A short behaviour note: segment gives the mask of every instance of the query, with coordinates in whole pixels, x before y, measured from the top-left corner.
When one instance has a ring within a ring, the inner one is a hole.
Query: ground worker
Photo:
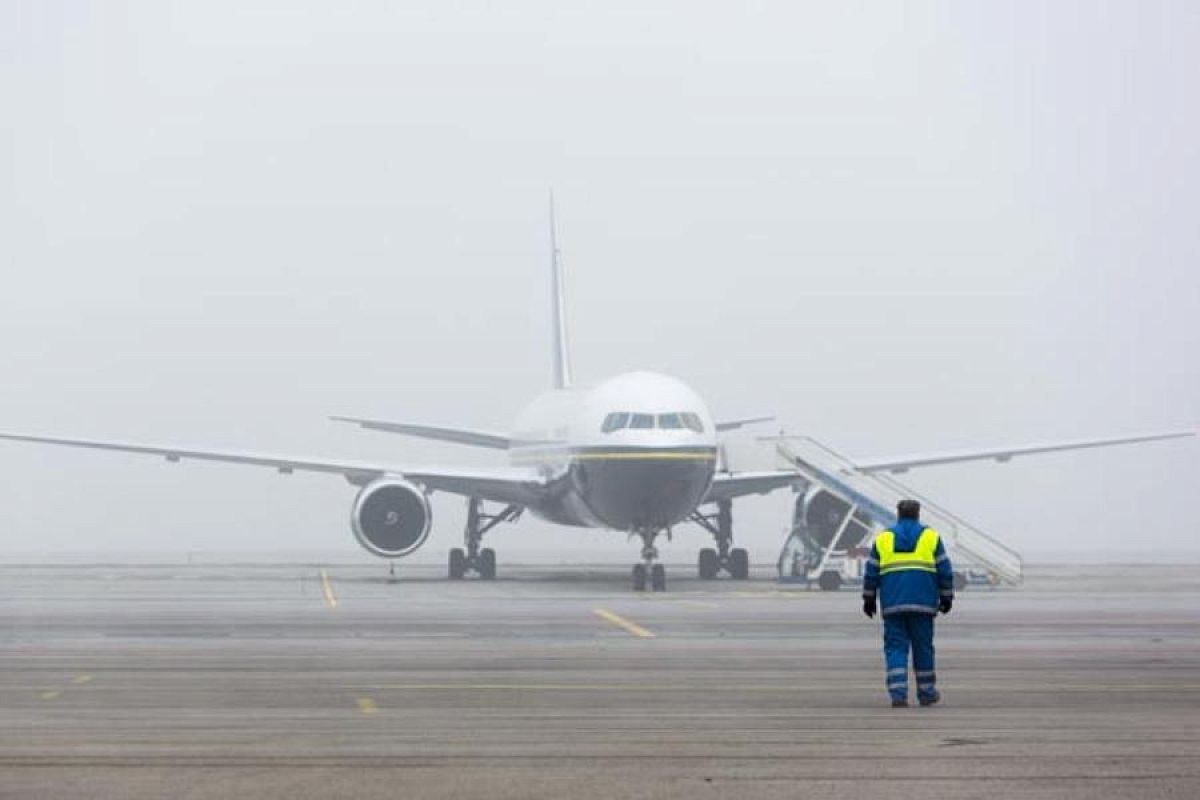
[[[878,610],[877,593],[882,606],[886,684],[893,707],[908,707],[908,666],[910,649],[917,686],[918,703],[922,706],[932,705],[941,699],[936,684],[934,640],[934,620],[938,612],[946,614],[951,611],[954,593],[954,581],[951,563],[937,532],[919,522],[920,503],[906,498],[897,505],[897,524],[877,535],[865,570],[863,586],[863,612],[872,619]]]

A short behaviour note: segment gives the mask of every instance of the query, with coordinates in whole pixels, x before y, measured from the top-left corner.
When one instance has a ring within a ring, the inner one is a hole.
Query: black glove
[[[877,602],[876,598],[872,596],[873,597],[864,597],[863,602],[863,613],[870,618],[874,617],[877,611]]]
[[[949,614],[953,605],[953,596],[941,596],[939,604],[939,609],[942,614]]]

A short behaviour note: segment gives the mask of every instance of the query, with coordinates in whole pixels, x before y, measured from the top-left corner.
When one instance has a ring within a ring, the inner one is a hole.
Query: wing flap
[[[1140,443],[1195,436],[1197,431],[1171,431],[1137,435],[1030,444],[1006,447],[877,458],[853,459],[855,470],[865,473],[886,472],[901,473],[913,468],[983,460],[992,460],[1003,463],[1020,456]]]
[[[323,459],[251,452],[202,449],[198,448],[97,439],[87,439],[0,432],[0,439],[12,441],[131,453],[162,457],[171,462],[178,462],[185,459],[247,465],[271,468],[285,474],[300,471],[340,474],[353,484],[362,485],[385,475],[401,476],[421,484],[430,490],[477,497],[490,501],[528,505],[534,503],[546,486],[546,480],[536,470],[517,467],[494,469],[462,469],[431,467],[409,468],[338,459]]]
[[[479,447],[498,449],[507,449],[511,443],[509,435],[471,429],[450,427],[342,416],[330,416],[331,420],[356,424],[365,429],[396,433],[416,437],[450,442]]]
[[[720,473],[716,475],[703,502],[716,502],[754,494],[765,494],[778,489],[803,483],[805,478],[798,472],[793,470],[775,470],[771,471],[733,473]]]

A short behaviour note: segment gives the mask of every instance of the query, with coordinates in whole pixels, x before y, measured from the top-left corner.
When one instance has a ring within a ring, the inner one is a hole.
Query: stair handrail
[[[789,440],[805,441],[837,462],[843,475],[874,482],[890,492],[919,500],[926,507],[955,526],[954,543],[958,548],[996,571],[998,576],[1016,585],[1023,581],[1023,560],[1018,553],[987,534],[957,514],[947,509],[891,476],[865,472],[858,468],[849,457],[811,436],[781,434],[777,436],[759,438],[775,441],[777,453],[796,467],[802,464],[820,473],[826,472],[800,456],[787,444]],[[864,493],[836,478],[840,491],[849,490],[860,496]],[[994,554],[980,552],[981,547],[973,547],[970,537],[974,537],[986,548],[994,550]],[[964,541],[960,528],[971,535]]]

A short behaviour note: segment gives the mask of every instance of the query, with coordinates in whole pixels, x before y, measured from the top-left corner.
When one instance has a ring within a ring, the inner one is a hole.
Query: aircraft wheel
[[[719,570],[719,564],[717,552],[711,548],[704,548],[699,551],[698,564],[698,575],[701,580],[711,580],[716,578]]]
[[[634,565],[632,571],[633,591],[645,591],[647,582],[647,571],[645,565],[640,563]]]
[[[818,577],[818,585],[821,590],[826,591],[836,591],[840,589],[842,584],[842,579],[839,573],[832,571],[825,571]]]
[[[494,580],[496,576],[496,555],[494,550],[489,548],[485,548],[480,551],[478,571],[482,580]]]
[[[732,578],[738,580],[744,580],[749,578],[749,564],[748,551],[743,548],[735,548],[730,551],[728,568]]]
[[[651,586],[653,591],[658,592],[662,592],[666,590],[666,584],[665,569],[662,564],[654,564],[651,570]]]
[[[448,572],[449,578],[453,580],[459,580],[464,577],[466,570],[466,555],[464,550],[460,548],[454,548],[449,551]]]

